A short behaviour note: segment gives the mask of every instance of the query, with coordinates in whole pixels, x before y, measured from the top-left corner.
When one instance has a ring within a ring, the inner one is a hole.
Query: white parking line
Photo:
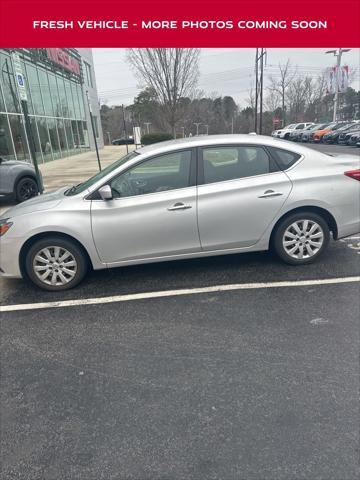
[[[337,284],[360,282],[360,276],[322,279],[291,281],[286,281],[259,283],[247,283],[211,286],[207,287],[148,292],[141,293],[82,299],[67,300],[55,302],[47,302],[24,304],[20,304],[0,306],[0,312],[8,312],[26,310],[69,307],[124,302],[129,301],[189,295],[227,291],[259,289],[310,286]]]

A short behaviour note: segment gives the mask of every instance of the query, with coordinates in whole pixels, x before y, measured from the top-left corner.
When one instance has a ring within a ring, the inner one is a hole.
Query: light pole
[[[342,54],[351,50],[352,49],[344,49],[340,48],[337,50],[331,50],[324,52],[327,54],[331,54],[331,53],[337,58],[337,62],[335,74],[335,88],[334,103],[333,118],[333,122],[336,122],[338,104],[338,100],[339,86],[338,82],[341,64],[341,60]]]
[[[196,136],[198,136],[199,132],[199,126],[202,124],[200,123],[194,123],[195,126],[196,124]]]
[[[206,135],[210,134],[209,133],[209,125],[204,125],[206,129]]]
[[[185,138],[185,127],[183,126],[181,127],[182,133],[182,137]]]
[[[99,170],[100,172],[102,169],[99,154],[95,129],[93,116],[92,111],[92,107],[88,91],[86,91],[86,95],[89,112],[92,130],[94,143],[95,147]]]

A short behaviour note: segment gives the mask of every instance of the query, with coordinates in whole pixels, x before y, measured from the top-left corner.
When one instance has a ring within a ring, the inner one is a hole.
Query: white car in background
[[[309,126],[313,125],[313,123],[311,122],[304,122],[300,123],[290,124],[282,129],[276,130],[271,133],[272,136],[276,138],[287,139],[289,139],[291,133],[295,130],[303,130]]]

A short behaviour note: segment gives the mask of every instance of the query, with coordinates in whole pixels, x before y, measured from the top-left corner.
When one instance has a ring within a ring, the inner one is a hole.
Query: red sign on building
[[[58,48],[46,48],[48,58],[57,64],[61,66],[71,72],[77,75],[80,75],[80,65],[78,61],[62,49]]]

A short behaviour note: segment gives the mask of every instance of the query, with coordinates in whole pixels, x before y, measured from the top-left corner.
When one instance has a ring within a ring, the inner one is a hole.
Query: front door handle
[[[273,190],[266,190],[263,195],[261,195],[257,198],[266,198],[280,196],[284,194],[281,192],[276,192]]]
[[[172,206],[167,209],[168,211],[183,210],[189,209],[193,207],[191,205],[187,205],[181,202],[177,202],[179,203],[176,203]]]

